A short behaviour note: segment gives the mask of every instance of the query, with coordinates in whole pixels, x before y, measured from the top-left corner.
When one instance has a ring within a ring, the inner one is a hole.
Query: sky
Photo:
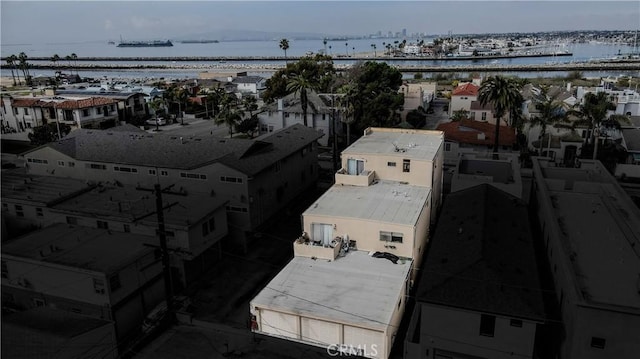
[[[417,32],[433,35],[452,33],[488,33],[578,30],[634,30],[640,28],[640,1],[415,1],[156,1],[54,1],[0,0],[0,41],[4,44],[79,42],[123,38],[170,38],[232,29],[272,32],[300,32],[333,35],[361,35],[406,29],[409,34]]]

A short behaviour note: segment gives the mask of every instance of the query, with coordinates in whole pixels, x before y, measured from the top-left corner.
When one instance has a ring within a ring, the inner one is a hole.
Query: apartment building
[[[454,166],[458,163],[460,155],[465,152],[486,153],[493,153],[492,149],[495,142],[495,125],[471,120],[455,121],[442,123],[437,126],[437,130],[444,132],[445,138],[445,165],[450,166]],[[516,142],[516,134],[514,129],[507,127],[501,127],[499,133],[499,138],[500,152],[510,151]]]
[[[415,305],[405,340],[404,359],[420,358],[533,358],[538,325],[545,322],[545,313],[528,216],[527,204],[517,198],[489,184],[481,184],[448,195],[441,212],[440,218],[421,272],[421,279],[418,285]]]
[[[145,245],[150,239],[137,234],[112,232],[106,229],[89,228],[66,224],[55,224],[2,244],[2,293],[3,305],[22,310],[46,306],[87,316],[115,322],[116,337],[120,343],[139,330],[145,315],[164,298],[164,285],[159,251]]]
[[[315,184],[318,176],[316,140],[322,136],[316,130],[298,124],[255,139],[201,137],[180,137],[171,135],[109,130],[105,131],[79,130],[74,131],[60,141],[48,144],[23,154],[27,162],[28,174],[75,178],[93,182],[107,182],[151,189],[157,182],[163,188],[171,186],[173,191],[202,198],[227,201],[226,208],[230,234],[242,244],[246,246],[246,236],[270,217],[274,215],[305,189]]]
[[[465,83],[459,85],[452,91],[451,95],[451,99],[449,107],[449,113],[450,117],[454,112],[461,110],[470,111],[472,102],[477,100],[478,98],[479,85],[472,83]]]
[[[324,347],[337,353],[356,354],[371,358],[387,358],[394,342],[406,303],[406,296],[415,276],[415,271],[429,240],[429,225],[434,219],[441,201],[443,154],[443,134],[435,131],[368,128],[360,139],[342,152],[342,167],[335,175],[335,184],[302,214],[303,234],[293,243],[294,258],[250,303],[253,331]]]
[[[557,167],[547,158],[534,158],[533,163],[534,179],[530,202],[539,217],[542,238],[551,269],[564,328],[564,335],[561,339],[560,355],[564,358],[635,358],[640,350],[640,294],[638,290],[640,267],[640,211],[599,161],[581,160],[579,168]]]

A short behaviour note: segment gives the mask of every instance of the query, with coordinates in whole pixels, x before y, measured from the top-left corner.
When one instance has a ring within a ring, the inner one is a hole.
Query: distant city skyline
[[[0,4],[1,16],[1,43],[6,44],[68,43],[117,39],[121,36],[127,39],[174,38],[241,30],[281,33],[311,33],[332,36],[354,36],[380,33],[384,35],[406,31],[407,35],[418,33],[431,35],[446,34],[450,31],[455,34],[559,31],[582,30],[634,30],[640,28],[640,2],[634,1],[436,1],[278,1],[186,1],[23,1],[2,0]]]

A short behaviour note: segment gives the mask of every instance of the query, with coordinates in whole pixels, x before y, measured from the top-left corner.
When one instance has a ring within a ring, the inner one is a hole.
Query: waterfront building
[[[354,353],[370,358],[388,358],[397,333],[407,300],[406,296],[415,278],[430,236],[429,231],[430,224],[435,221],[442,194],[443,134],[437,131],[368,128],[362,137],[342,152],[342,167],[335,175],[335,184],[302,214],[302,235],[293,242],[294,257],[276,277],[251,301],[252,329],[257,332],[313,345],[335,348],[336,352]]]

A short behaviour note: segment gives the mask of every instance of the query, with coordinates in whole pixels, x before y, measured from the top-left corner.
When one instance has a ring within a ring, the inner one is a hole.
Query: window
[[[241,183],[243,182],[243,178],[225,176],[221,176],[220,179],[220,181],[224,182],[237,183]]]
[[[3,260],[1,262],[1,277],[4,278],[8,278],[8,269],[7,262]]]
[[[98,220],[97,223],[97,228],[106,229],[108,229],[108,223],[109,222],[103,221]]]
[[[148,171],[149,175],[156,175],[156,170],[154,169],[149,169]]]
[[[63,167],[65,166],[65,162],[63,161],[59,161],[61,160],[57,161],[58,166]]]
[[[20,205],[15,205],[16,216],[20,217],[24,217],[23,207]]]
[[[44,299],[38,298],[33,298],[33,302],[36,307],[44,307],[45,305],[45,303]]]
[[[449,152],[450,150],[451,152],[451,143],[445,143],[445,151]]]
[[[522,320],[515,319],[511,319],[510,322],[510,324],[511,326],[521,328],[523,324]]]
[[[480,335],[485,336],[492,337],[494,336],[495,324],[495,316],[482,314],[481,316],[480,331]]]
[[[206,175],[202,174],[192,173],[181,172],[180,175],[183,178],[195,179],[199,179],[206,180],[207,179]]]
[[[481,118],[482,121],[487,121],[487,113],[485,112],[483,112]]]
[[[164,170],[161,171],[161,176],[168,176],[168,171]]]
[[[347,159],[347,173],[350,175],[357,175],[361,174],[364,170],[364,160],[351,159]]]
[[[106,165],[102,164],[90,163],[92,164],[87,164],[87,167],[91,169],[95,169],[106,170]]]
[[[606,344],[606,339],[597,337],[592,337],[591,340],[591,347],[600,349],[604,349]]]
[[[387,166],[390,167],[396,167],[396,162],[387,162]]]
[[[97,114],[102,114],[102,108],[98,107],[96,109]]]
[[[18,108],[14,108],[14,114],[17,115],[19,114],[19,109]]]
[[[109,109],[110,111],[114,111],[115,110],[115,106],[114,105],[110,105]]]
[[[94,278],[93,280],[93,284],[95,293],[100,294],[104,294],[105,292],[104,282],[102,279],[98,279]]]
[[[42,164],[48,164],[48,160],[39,159],[33,158],[27,158],[27,162],[31,163]]]
[[[380,239],[381,241],[392,242],[402,243],[403,241],[403,234],[401,233],[391,232],[381,231],[380,234]]]
[[[245,207],[230,206],[226,206],[227,211],[242,213],[247,213],[248,211],[249,210]]]
[[[208,222],[204,222],[203,224],[202,222],[202,236],[207,236],[209,233],[209,229]]]
[[[119,274],[115,274],[109,278],[109,282],[110,290],[113,292],[120,288],[121,288],[121,284],[119,276]]]
[[[210,232],[211,232],[215,231],[215,219],[213,216],[210,220],[209,218],[208,224],[209,222],[209,228]]]
[[[68,162],[68,166],[71,167],[75,167],[75,162]]]
[[[75,217],[67,216],[66,218],[66,222],[67,224],[76,225],[78,224],[77,218]]]
[[[24,115],[29,115],[29,110],[28,108],[24,108],[23,111]]]
[[[89,116],[89,110],[87,109],[83,109],[82,111],[83,117],[85,117]]]
[[[410,160],[408,159],[403,159],[403,172],[410,172]]]
[[[36,208],[36,216],[39,217],[43,217],[43,208]]]
[[[138,171],[136,168],[128,167],[114,166],[114,171],[132,173],[137,173]]]
[[[126,233],[130,233],[131,229],[130,231],[130,225],[128,224],[124,224],[123,227],[123,231]]]
[[[268,127],[269,130],[267,131],[270,132],[270,133],[274,131],[274,126],[270,125]]]

